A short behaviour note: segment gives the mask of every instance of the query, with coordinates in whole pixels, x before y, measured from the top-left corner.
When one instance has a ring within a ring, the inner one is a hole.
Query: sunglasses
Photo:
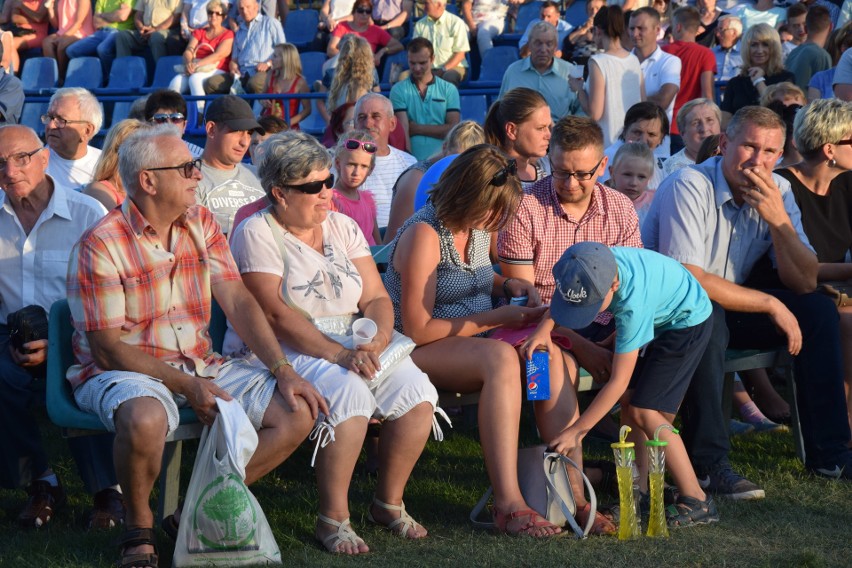
[[[208,16],[217,15],[215,16],[223,17],[224,15],[223,13],[215,11],[208,10],[207,12]]]
[[[370,14],[372,13],[372,9],[368,8],[357,8],[354,13],[361,14]]]
[[[186,120],[185,116],[181,113],[172,113],[170,114],[162,113],[152,115],[151,122],[159,124],[163,124],[168,123],[177,124],[185,121]]]
[[[202,162],[202,158],[198,158],[191,161],[175,166],[150,168],[145,168],[149,171],[176,170],[180,170],[180,174],[187,179],[191,179],[192,176],[195,170],[200,170]]]
[[[293,189],[306,194],[317,194],[321,192],[323,188],[331,188],[334,184],[334,175],[330,174],[326,179],[306,183],[297,185],[287,185],[286,187]]]
[[[354,139],[347,139],[344,143],[344,147],[348,150],[353,151],[358,149],[359,147],[369,154],[374,154],[377,150],[377,146],[375,143],[367,141],[362,141]]]
[[[501,187],[506,184],[510,176],[515,176],[517,172],[517,164],[515,159],[510,159],[506,166],[497,171],[492,178],[490,183],[494,186]]]
[[[837,142],[836,145],[852,145],[852,139],[845,139]]]

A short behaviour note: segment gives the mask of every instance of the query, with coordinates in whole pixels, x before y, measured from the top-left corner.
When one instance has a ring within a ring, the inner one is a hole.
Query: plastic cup
[[[378,330],[377,325],[374,321],[368,318],[360,318],[355,321],[352,326],[353,338],[353,344],[355,347],[371,343]]]
[[[580,79],[584,78],[584,66],[580,65],[574,64],[570,71],[570,78]]]

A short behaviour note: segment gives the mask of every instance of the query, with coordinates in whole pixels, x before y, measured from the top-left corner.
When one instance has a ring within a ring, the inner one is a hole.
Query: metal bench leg
[[[784,367],[784,373],[790,398],[791,412],[791,428],[797,455],[800,460],[805,463],[806,457],[797,403],[797,388],[795,380],[793,365],[791,364]]]
[[[157,520],[160,521],[166,516],[173,513],[177,509],[180,486],[180,474],[181,462],[182,442],[181,440],[166,443],[163,456],[160,476],[159,481],[159,493],[157,511]]]

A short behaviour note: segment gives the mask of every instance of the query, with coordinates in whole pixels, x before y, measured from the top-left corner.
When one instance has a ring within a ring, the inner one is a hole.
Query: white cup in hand
[[[355,347],[371,343],[378,331],[377,324],[372,320],[368,318],[360,318],[355,321],[352,326],[353,338],[353,346]]]
[[[570,71],[570,77],[576,79],[584,79],[584,66],[580,65],[574,64]]]

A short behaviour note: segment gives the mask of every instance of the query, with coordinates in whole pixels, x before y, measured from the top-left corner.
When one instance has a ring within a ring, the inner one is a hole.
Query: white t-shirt
[[[386,156],[379,156],[377,153],[375,167],[372,173],[365,181],[360,189],[372,191],[377,207],[377,220],[379,228],[387,226],[391,204],[393,187],[397,180],[404,170],[417,161],[414,156],[389,145],[390,153]]]
[[[86,185],[92,182],[96,164],[101,154],[101,150],[91,146],[87,146],[87,152],[83,157],[76,160],[68,160],[61,157],[50,148],[49,164],[46,173],[52,177],[58,187],[79,191]]]
[[[658,46],[651,56],[639,63],[643,73],[646,96],[656,95],[665,84],[676,84],[680,89],[682,63],[679,58],[663,51]],[[667,133],[660,145],[655,151],[656,156],[668,157],[670,153],[670,138]],[[674,96],[665,111],[670,124],[673,124],[673,110],[677,96]]]
[[[338,20],[346,16],[351,15],[355,0],[330,0],[329,13],[334,20]]]

